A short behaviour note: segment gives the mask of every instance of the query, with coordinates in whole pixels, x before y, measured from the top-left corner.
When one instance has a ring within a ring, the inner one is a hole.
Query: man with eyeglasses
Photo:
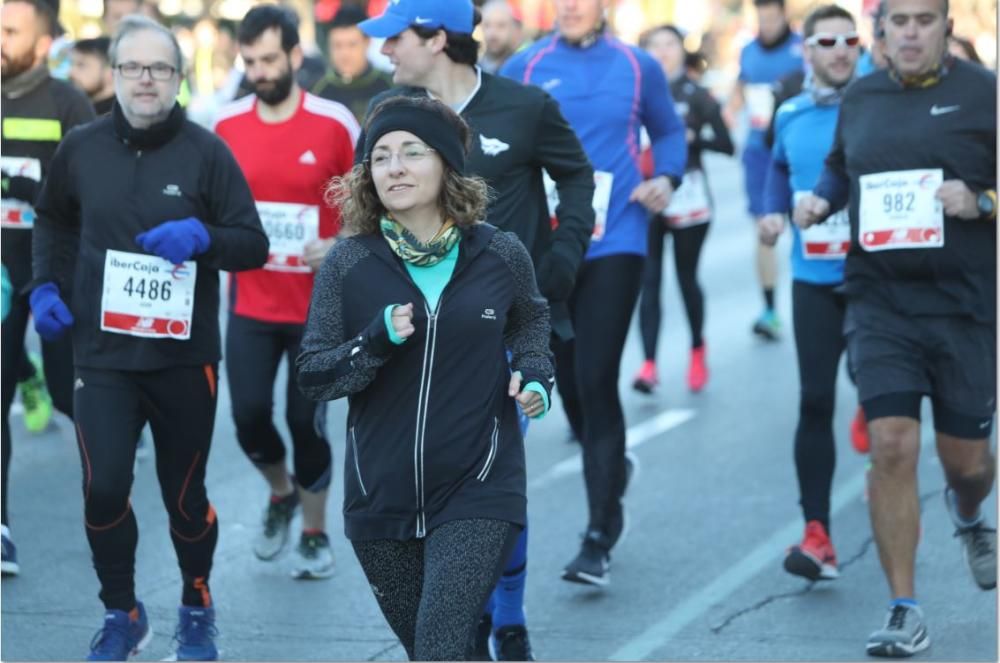
[[[267,259],[268,243],[243,174],[222,140],[187,120],[176,100],[182,66],[181,50],[171,32],[143,16],[124,18],[110,47],[117,101],[110,115],[74,132],[59,146],[41,195],[33,245],[34,278],[30,301],[39,335],[51,341],[72,334],[75,365],[74,406],[82,466],[86,531],[105,609],[102,626],[92,641],[88,660],[124,660],[147,645],[152,635],[143,604],[136,599],[134,573],[138,529],[129,501],[137,436],[147,421],[152,429],[159,481],[182,578],[181,604],[176,632],[177,660],[214,660],[215,615],[208,581],[219,527],[204,484],[217,403],[217,367],[220,359],[219,308],[219,272],[259,268]]]
[[[989,444],[996,406],[996,110],[997,80],[992,71],[948,56],[947,37],[951,29],[947,0],[888,0],[882,22],[890,67],[857,80],[844,95],[833,146],[816,188],[796,205],[795,222],[807,229],[848,205],[852,243],[845,265],[847,347],[869,428],[873,466],[869,478],[869,506],[874,536],[892,597],[884,626],[869,636],[867,653],[880,656],[909,656],[930,646],[928,631],[915,594],[915,556],[921,524],[917,484],[922,396],[931,396],[937,454],[945,474],[944,506],[954,525],[975,583],[985,591],[996,587],[996,530],[987,526],[981,507],[993,488],[996,464]]]
[[[259,560],[274,561],[288,543],[292,518],[302,504],[302,531],[294,550],[293,577],[301,579],[329,578],[334,572],[334,559],[326,529],[326,506],[332,474],[332,455],[326,433],[326,404],[307,400],[297,387],[296,363],[316,274],[339,231],[339,212],[322,201],[326,183],[352,169],[354,142],[361,130],[347,107],[309,94],[299,87],[295,77],[303,57],[296,20],[285,7],[263,4],[247,12],[236,34],[249,85],[256,92],[222,109],[214,131],[230,146],[248,181],[270,242],[270,256],[264,268],[233,275],[230,282],[230,312],[226,332],[227,375],[238,442],[270,487],[262,525],[253,549]],[[294,475],[287,470],[285,446],[273,420],[273,395],[277,372],[283,355],[288,357],[285,415],[292,441]]]
[[[68,84],[50,77],[47,61],[57,20],[52,7],[41,0],[14,0],[3,3],[0,51],[2,58],[0,113],[3,119],[0,165],[2,169],[1,233],[2,263],[8,273],[15,293],[9,315],[2,324],[3,361],[1,370],[3,419],[2,434],[2,570],[3,576],[19,574],[17,551],[8,526],[8,480],[12,451],[9,415],[16,392],[20,389],[25,412],[25,424],[29,431],[39,432],[46,427],[53,407],[72,417],[72,347],[68,340],[42,343],[45,380],[34,362],[29,360],[23,345],[30,312],[27,299],[16,294],[31,282],[31,241],[38,195],[60,141],[72,128],[93,120],[94,113],[87,99]]]
[[[794,438],[794,456],[805,528],[802,542],[790,548],[784,560],[784,570],[812,581],[838,578],[837,558],[830,537],[830,494],[835,465],[833,419],[839,363],[844,349],[842,330],[846,303],[841,292],[844,260],[851,239],[846,213],[821,225],[802,232],[793,226],[792,267],[792,311],[800,381],[799,419]],[[838,5],[823,5],[812,11],[804,21],[805,55],[811,71],[802,93],[784,102],[776,112],[773,154],[764,193],[764,215],[757,224],[761,241],[770,247],[776,243],[795,200],[814,188],[833,140],[841,98],[855,74],[860,42],[853,16]]]

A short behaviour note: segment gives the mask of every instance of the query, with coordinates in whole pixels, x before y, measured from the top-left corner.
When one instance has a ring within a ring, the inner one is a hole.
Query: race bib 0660
[[[595,223],[591,241],[599,241],[604,237],[613,182],[613,174],[605,171],[594,171],[595,190],[592,201],[592,205],[595,212]],[[549,214],[554,226],[557,222],[556,212],[559,202],[558,194],[555,183],[547,172],[543,170],[543,180],[546,194]]]
[[[11,198],[1,198],[0,203],[0,227],[14,229],[30,229],[34,226],[35,212],[31,205],[23,201]],[[9,176],[19,176],[28,178],[37,182],[41,180],[41,164],[39,159],[2,156],[0,160],[0,169]]]
[[[268,270],[309,273],[312,269],[303,261],[306,244],[319,238],[319,206],[279,202],[257,202],[256,204],[261,221],[270,243],[270,251],[268,261],[264,268]]]
[[[180,265],[174,265],[159,257],[122,251],[108,250],[106,256],[101,307],[101,330],[145,338],[185,340],[190,339],[197,270],[196,261],[187,261]]]
[[[943,171],[939,169],[918,169],[869,174],[860,177],[859,232],[859,242],[864,249],[871,252],[884,250],[941,248],[945,245],[943,205],[935,196],[943,181]]]
[[[801,232],[803,256],[806,260],[835,260],[844,259],[850,247],[851,238],[848,211],[845,209],[828,217],[824,223],[816,224]],[[800,199],[811,192],[805,191],[800,191],[794,193],[794,201],[797,206]]]

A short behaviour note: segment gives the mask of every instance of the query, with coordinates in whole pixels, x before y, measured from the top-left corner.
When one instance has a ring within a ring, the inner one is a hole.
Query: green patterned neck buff
[[[382,217],[380,224],[383,235],[394,252],[402,259],[412,265],[423,267],[432,266],[442,261],[458,242],[461,237],[461,233],[457,226],[451,221],[446,222],[438,233],[428,243],[422,243],[411,233],[395,220],[388,217]]]

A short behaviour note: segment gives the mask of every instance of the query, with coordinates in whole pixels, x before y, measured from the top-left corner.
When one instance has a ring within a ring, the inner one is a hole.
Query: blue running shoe
[[[90,646],[90,653],[87,658],[88,661],[126,661],[130,655],[135,655],[144,649],[152,639],[153,632],[149,625],[147,615],[143,604],[137,601],[138,618],[134,621],[130,619],[129,613],[119,610],[106,610],[103,627],[95,634]]]
[[[177,642],[176,661],[213,661],[218,659],[218,652],[214,640],[218,633],[215,624],[215,613],[214,608],[180,606],[179,611],[179,622],[174,636]]]
[[[780,339],[781,331],[781,324],[776,314],[773,310],[765,310],[753,325],[753,333],[769,341],[776,341]]]
[[[12,540],[8,527],[4,524],[0,529],[2,536],[2,563],[0,570],[3,576],[15,576],[19,574],[19,567],[17,559],[17,552],[16,547]]]

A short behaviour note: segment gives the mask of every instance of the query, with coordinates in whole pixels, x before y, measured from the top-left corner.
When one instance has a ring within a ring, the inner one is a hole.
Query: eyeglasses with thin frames
[[[435,151],[434,149],[428,146],[415,144],[404,146],[400,152],[396,153],[389,152],[388,150],[381,150],[373,153],[371,157],[371,167],[375,169],[388,168],[391,162],[393,156],[397,156],[403,165],[408,166],[418,163]]]
[[[145,65],[135,62],[127,62],[116,65],[115,67],[123,78],[128,79],[140,79],[147,70],[152,80],[159,81],[168,81],[178,72],[177,68],[166,63],[158,62],[151,65]]]
[[[845,46],[851,48],[857,47],[860,43],[860,39],[859,35],[855,33],[843,34],[827,34],[822,33],[815,34],[806,39],[806,43],[811,46],[818,46],[824,49],[830,49],[836,46]]]

